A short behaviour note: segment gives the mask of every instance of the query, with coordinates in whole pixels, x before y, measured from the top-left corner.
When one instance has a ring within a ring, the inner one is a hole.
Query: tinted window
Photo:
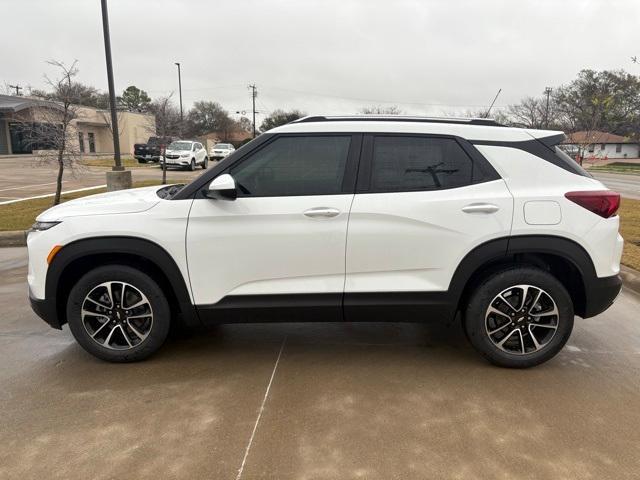
[[[451,139],[420,137],[404,137],[380,136],[374,138],[371,179],[371,190],[380,192],[389,191],[405,191],[430,190],[454,188],[471,184],[473,179],[473,164],[471,159],[457,142]]]
[[[236,181],[240,196],[283,196],[341,194],[343,178],[351,139],[351,136],[311,136],[309,137],[282,137],[275,140],[229,171]]]

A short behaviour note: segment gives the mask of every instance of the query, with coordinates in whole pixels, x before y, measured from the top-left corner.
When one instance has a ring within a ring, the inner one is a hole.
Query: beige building
[[[47,150],[47,145],[35,145],[25,137],[24,124],[55,123],[60,108],[56,103],[29,97],[0,95],[0,156],[13,155],[31,155],[36,150]],[[84,157],[113,157],[113,146],[110,111],[81,106],[76,106],[77,117],[71,123],[72,129],[71,136],[73,143],[69,149],[79,153]],[[124,157],[133,157],[134,143],[146,143],[148,137],[155,135],[155,119],[154,115],[123,111],[118,113],[118,126],[121,152]]]

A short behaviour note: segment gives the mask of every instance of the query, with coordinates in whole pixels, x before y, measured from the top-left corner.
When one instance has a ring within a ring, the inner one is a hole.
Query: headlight
[[[183,157],[187,157],[191,154],[187,153],[183,153],[185,154],[182,154],[179,156]]]
[[[44,222],[39,222],[37,221],[32,225],[31,230],[34,231],[44,231],[49,229],[55,226],[60,223],[62,223],[60,221]]]

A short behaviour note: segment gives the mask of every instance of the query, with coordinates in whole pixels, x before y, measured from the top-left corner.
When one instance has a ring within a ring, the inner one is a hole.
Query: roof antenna
[[[501,92],[501,88],[500,88],[497,93],[493,100],[484,117],[484,118],[488,118],[491,110]]]

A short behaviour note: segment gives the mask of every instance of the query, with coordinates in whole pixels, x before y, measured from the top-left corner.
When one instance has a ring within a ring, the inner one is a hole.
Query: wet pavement
[[[26,294],[26,249],[0,249],[0,479],[210,478],[215,479],[502,479],[638,479],[640,464],[640,298],[625,290],[610,310],[594,319],[578,320],[568,346],[550,363],[528,370],[506,370],[490,366],[469,347],[458,327],[432,324],[311,324],[225,325],[203,332],[172,337],[157,355],[142,363],[120,365],[104,363],[88,355],[75,343],[67,327],[62,331],[52,330],[30,311]]]

